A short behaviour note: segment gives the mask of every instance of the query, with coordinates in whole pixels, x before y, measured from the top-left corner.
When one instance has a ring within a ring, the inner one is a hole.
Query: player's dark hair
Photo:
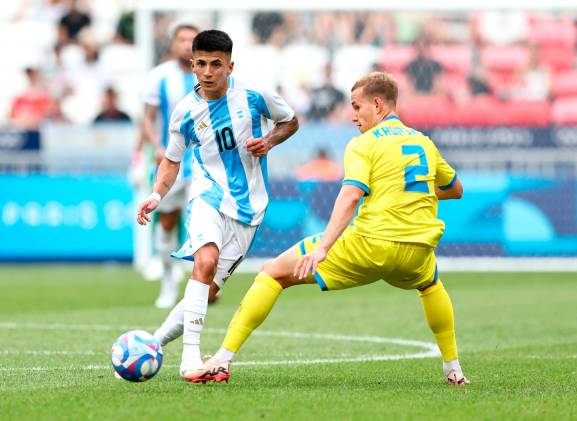
[[[352,87],[351,92],[359,88],[363,88],[363,94],[374,97],[377,96],[388,102],[394,106],[396,104],[398,96],[398,86],[392,75],[381,72],[372,72],[358,80]]]
[[[199,51],[205,51],[209,52],[220,51],[230,54],[232,54],[233,42],[227,33],[219,30],[206,30],[197,34],[193,42],[192,48],[192,52]]]

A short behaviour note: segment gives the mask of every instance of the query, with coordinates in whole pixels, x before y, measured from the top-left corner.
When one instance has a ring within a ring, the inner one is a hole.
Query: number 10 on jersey
[[[229,127],[223,127],[225,128],[215,130],[215,137],[220,153],[224,152],[225,150],[228,151],[232,150],[236,147],[236,143],[232,129]]]

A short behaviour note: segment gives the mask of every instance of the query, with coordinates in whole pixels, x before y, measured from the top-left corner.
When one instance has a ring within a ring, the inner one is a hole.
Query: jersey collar
[[[381,120],[381,123],[391,120],[396,120],[400,121],[400,119],[399,117],[394,115],[389,115],[391,116],[388,116]]]
[[[227,80],[228,87],[227,89],[227,93],[222,97],[215,100],[206,100],[199,95],[197,91],[200,89],[200,83],[198,83],[194,86],[193,91],[194,97],[199,101],[215,102],[218,101],[222,100],[222,98],[225,98],[228,91],[234,88],[235,81],[233,77],[229,76]]]

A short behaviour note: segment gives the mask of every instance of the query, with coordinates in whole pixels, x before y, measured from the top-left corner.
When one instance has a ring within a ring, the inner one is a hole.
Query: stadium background
[[[345,143],[357,133],[350,123],[347,94],[356,78],[374,68],[394,73],[400,85],[399,113],[406,124],[430,134],[444,155],[457,169],[467,192],[461,201],[440,204],[440,216],[448,225],[439,250],[443,266],[486,270],[508,267],[515,269],[544,268],[575,269],[577,253],[577,9],[568,2],[493,2],[429,3],[410,1],[400,10],[394,5],[378,6],[368,2],[331,2],[330,6],[292,2],[279,8],[263,2],[245,2],[242,10],[231,1],[200,5],[193,2],[85,0],[76,3],[91,22],[76,34],[65,35],[58,20],[69,11],[69,2],[32,0],[2,5],[0,20],[4,57],[0,90],[0,261],[135,261],[138,267],[147,261],[151,248],[148,232],[134,227],[134,204],[151,190],[145,173],[133,170],[132,160],[142,108],[142,86],[147,70],[166,57],[167,34],[175,22],[189,21],[202,28],[215,27],[228,31],[234,40],[235,77],[243,81],[280,90],[299,115],[302,127],[296,135],[269,155],[271,205],[249,256],[255,258],[271,257],[304,236],[323,230],[339,187],[338,174],[330,173],[321,181],[310,172],[319,151],[324,150],[332,162],[340,166]],[[94,123],[109,86],[118,93],[118,108],[130,115],[131,123]],[[411,76],[410,65],[422,43],[431,61]],[[38,79],[31,88],[24,69],[35,71]]]
[[[575,363],[577,344],[575,309],[577,269],[577,105],[576,8],[575,1],[452,1],[356,2],[294,0],[286,3],[245,0],[241,11],[237,1],[84,0],[80,5],[90,17],[91,26],[70,43],[58,29],[58,21],[68,8],[68,0],[13,0],[0,7],[0,250],[0,419],[209,419],[373,420],[378,419],[577,419]],[[356,133],[349,121],[347,95],[352,81],[374,67],[395,73],[401,86],[400,110],[403,120],[430,134],[465,182],[464,199],[440,204],[440,214],[449,227],[440,245],[442,279],[453,300],[461,364],[472,384],[466,388],[449,388],[444,384],[436,349],[416,294],[378,283],[337,293],[321,293],[315,288],[289,288],[235,360],[231,385],[191,385],[179,379],[180,340],[164,346],[164,366],[152,381],[135,384],[113,379],[109,345],[124,331],[137,328],[153,331],[168,312],[153,307],[159,284],[145,281],[129,262],[143,269],[150,253],[150,233],[134,226],[134,205],[150,191],[150,179],[133,164],[144,74],[167,53],[168,31],[174,21],[191,21],[202,27],[219,27],[234,37],[237,78],[279,89],[300,114],[302,130],[270,154],[271,205],[248,262],[230,280],[216,304],[210,307],[202,340],[202,353],[215,351],[261,260],[308,233],[322,230],[338,188],[344,144]],[[406,70],[421,37],[430,42],[436,83],[418,94]],[[118,107],[127,113],[132,123],[94,124],[108,85],[118,91]],[[40,69],[41,81],[28,90],[25,67]],[[321,148],[333,163],[314,161]],[[330,86],[322,87],[328,62],[331,66]],[[328,181],[309,180],[320,171]]]

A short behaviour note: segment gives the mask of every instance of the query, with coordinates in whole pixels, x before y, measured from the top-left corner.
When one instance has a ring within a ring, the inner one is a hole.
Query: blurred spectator
[[[340,120],[340,118],[344,108],[346,96],[332,84],[332,67],[329,63],[325,67],[324,82],[322,86],[312,89],[310,96],[310,107],[308,113],[308,118],[312,120]]]
[[[284,23],[284,19],[282,14],[278,12],[258,12],[253,15],[251,26],[252,30],[258,44],[270,44],[276,45],[275,39],[277,34]]]
[[[470,96],[488,95],[493,94],[488,80],[488,76],[486,70],[480,65],[473,67],[473,68],[470,74],[467,79]]]
[[[115,41],[118,42],[132,44],[134,43],[134,12],[123,12],[116,26]]]
[[[295,174],[297,179],[300,181],[339,181],[342,177],[342,170],[340,166],[328,158],[327,152],[323,149],[319,149],[317,152],[316,158],[309,162],[298,167]]]
[[[111,76],[106,70],[98,59],[99,55],[99,49],[95,42],[84,35],[90,32],[83,32],[79,38],[84,56],[82,62],[69,70],[67,74],[68,79],[72,88],[72,95],[67,96],[63,104],[65,113],[75,121],[81,123],[89,123],[93,121],[100,105],[102,96],[106,88],[111,85]]]
[[[52,105],[52,101],[47,89],[45,89],[42,83],[42,76],[39,68],[27,67],[25,71],[28,82],[28,86],[25,91],[15,97],[12,101],[10,115],[10,123],[15,127],[25,130],[38,130],[41,122],[49,116]]]
[[[105,90],[103,102],[102,110],[96,117],[94,121],[95,123],[110,122],[130,122],[131,118],[124,112],[119,109],[117,105],[117,101],[118,97],[117,93],[114,88],[109,87]]]
[[[59,25],[59,42],[64,44],[77,41],[77,38],[80,32],[86,27],[90,26],[92,21],[91,16],[87,13],[81,10],[79,4],[79,0],[69,0],[69,6],[67,11],[60,20]]]
[[[539,60],[539,50],[537,46],[532,46],[530,60],[525,68],[519,70],[515,76],[510,89],[505,92],[505,96],[509,98],[531,100],[545,100],[549,99],[549,94],[551,82],[551,77],[549,69],[542,65]]]
[[[442,65],[437,61],[431,57],[429,40],[422,38],[416,44],[417,53],[416,57],[407,64],[405,71],[411,82],[413,91],[419,94],[427,94],[438,92],[439,77],[443,71]]]

